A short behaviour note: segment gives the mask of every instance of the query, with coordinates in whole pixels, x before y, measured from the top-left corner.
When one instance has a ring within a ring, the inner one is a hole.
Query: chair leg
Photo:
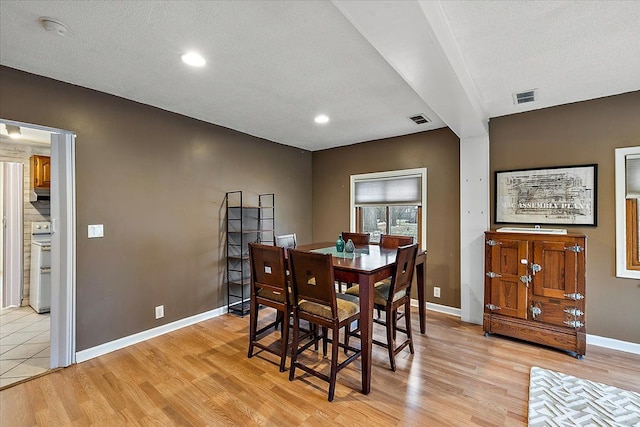
[[[395,318],[395,313],[391,307],[387,307],[387,319],[386,323],[387,341],[387,346],[390,362],[390,366],[392,371],[396,372],[395,359],[395,338],[394,340],[395,324],[394,320]]]
[[[283,330],[284,324],[284,315],[282,312],[278,311],[276,311],[276,318],[274,324],[274,330],[278,330],[278,326],[281,325],[281,331]]]
[[[288,312],[286,317],[283,312],[282,325],[281,350],[280,372],[285,372],[285,366],[288,350],[289,326]]]
[[[328,339],[328,328],[326,327],[322,327],[323,341],[323,356],[327,357]]]
[[[248,358],[251,358],[253,355],[254,343],[256,338],[257,324],[257,305],[253,297],[250,302],[250,330],[249,341]]]
[[[392,312],[391,318],[393,335],[393,339],[396,340],[397,338],[397,320],[398,315],[397,313],[397,309]]]
[[[328,398],[329,402],[333,401],[335,392],[337,372],[338,359],[339,337],[339,330],[337,326],[334,326],[332,330],[332,344],[331,365]]]
[[[345,354],[347,354],[347,348],[349,344],[350,332],[351,325],[350,324],[348,324],[344,326],[345,331],[344,346],[345,346],[344,351]]]
[[[412,336],[412,333],[410,317],[410,301],[408,300],[405,305],[405,325],[409,342],[410,353],[414,355],[414,348]]]
[[[298,351],[299,324],[299,319],[294,312],[293,320],[294,318],[293,325],[293,341],[292,345],[293,349],[292,352],[289,379],[291,382],[294,378],[295,374],[295,367],[297,359]]]

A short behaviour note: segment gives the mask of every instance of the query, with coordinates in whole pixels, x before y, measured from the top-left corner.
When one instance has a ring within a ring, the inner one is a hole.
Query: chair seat
[[[378,282],[376,282],[374,286],[377,287],[386,284],[389,286],[390,286],[391,282],[391,277],[384,279]]]
[[[387,302],[391,285],[390,281],[388,282],[382,281],[378,282],[374,288],[374,302],[376,305],[385,306]],[[344,295],[348,295],[359,296],[359,285],[354,285],[346,291]],[[406,290],[401,290],[394,295],[393,302],[397,301],[405,296]]]
[[[336,294],[336,300],[337,304],[339,321],[342,321],[358,313],[359,311],[359,299],[356,295]],[[331,319],[331,307],[309,301],[302,300],[299,304],[299,309],[308,313],[328,319]]]

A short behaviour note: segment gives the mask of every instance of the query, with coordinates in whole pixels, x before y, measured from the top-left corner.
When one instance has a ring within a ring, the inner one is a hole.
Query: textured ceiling
[[[0,64],[119,96],[291,146],[316,150],[450,126],[461,138],[486,132],[486,121],[492,117],[640,89],[640,29],[640,2],[525,2],[313,1],[104,1],[0,1]],[[63,22],[70,30],[65,38],[46,32],[37,21],[43,15]],[[198,50],[209,62],[198,70],[184,65],[179,56],[189,49]],[[513,92],[537,88],[540,100],[524,106],[513,105]],[[408,117],[422,112],[433,121],[426,125],[415,125]],[[316,125],[312,119],[321,112],[332,118],[327,125]]]
[[[487,113],[492,117],[633,91],[640,89],[640,1],[445,1],[442,5],[454,35]],[[538,101],[531,105],[516,106],[512,101],[512,93],[538,88]]]

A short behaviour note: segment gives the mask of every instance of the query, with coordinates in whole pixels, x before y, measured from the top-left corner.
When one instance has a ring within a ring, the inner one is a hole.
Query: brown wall
[[[588,334],[640,343],[640,281],[615,278],[614,148],[640,145],[640,91],[626,94],[492,119],[490,123],[490,163],[492,175],[492,222],[494,197],[493,172],[499,170],[598,163],[598,227],[566,227],[570,232],[583,233],[588,236],[587,261],[587,330]]]
[[[340,232],[349,229],[350,175],[356,174],[427,167],[427,248],[428,254],[427,271],[428,301],[453,307],[460,307],[460,244],[459,181],[459,139],[449,128],[364,143],[350,146],[313,152],[313,236],[315,241],[335,241]],[[433,298],[433,286],[441,286],[441,299]]]
[[[170,322],[220,307],[225,304],[223,231],[225,191],[243,190],[252,197],[259,193],[274,192],[276,196],[276,232],[296,232],[301,243],[311,242],[311,153],[98,92],[2,67],[0,71],[0,118],[70,130],[76,133],[77,235],[77,349],[82,350]],[[87,240],[87,224],[104,224],[105,238]],[[165,318],[155,321],[154,306],[165,304]]]

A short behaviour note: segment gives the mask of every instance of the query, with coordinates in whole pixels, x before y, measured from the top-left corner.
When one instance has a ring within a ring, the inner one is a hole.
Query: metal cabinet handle
[[[533,319],[536,319],[542,312],[541,308],[536,306],[531,306],[531,310]]]

